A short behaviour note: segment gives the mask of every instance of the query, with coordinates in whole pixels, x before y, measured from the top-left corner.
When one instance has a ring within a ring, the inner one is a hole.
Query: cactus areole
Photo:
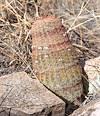
[[[32,27],[32,56],[33,68],[35,73],[37,77],[40,81],[42,83],[48,88],[52,91],[57,95],[64,99],[75,103],[76,105],[79,104],[79,97],[80,99],[83,92],[82,80],[81,75],[81,68],[76,57],[77,55],[77,54],[74,48],[71,44],[65,32],[66,32],[66,30],[62,24],[60,20],[52,16],[52,17],[41,18],[36,20],[33,24]]]

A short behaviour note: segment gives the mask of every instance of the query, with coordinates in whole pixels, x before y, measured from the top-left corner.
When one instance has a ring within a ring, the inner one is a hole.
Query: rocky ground
[[[32,23],[37,16],[55,15],[62,20],[63,25],[67,28],[66,33],[68,33],[69,37],[69,38],[72,42],[72,43],[77,49],[80,55],[80,61],[83,67],[84,65],[84,61],[97,57],[100,53],[100,32],[99,34],[100,28],[100,0],[54,0],[33,0],[35,1],[29,0],[1,0],[0,3],[0,76],[14,72],[22,71],[26,71],[30,75],[34,75],[34,73],[32,69],[32,63],[31,58],[32,52],[31,47],[32,49],[31,36],[31,31],[30,31]]]

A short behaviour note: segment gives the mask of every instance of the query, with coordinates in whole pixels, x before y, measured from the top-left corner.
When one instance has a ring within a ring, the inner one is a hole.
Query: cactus
[[[57,95],[61,97],[62,99],[67,100],[76,104],[79,104],[78,98],[81,98],[81,96],[83,92],[83,88],[81,74],[81,68],[77,59],[77,53],[69,40],[67,35],[66,34],[66,30],[62,24],[60,20],[52,16],[51,17],[41,18],[37,19],[33,24],[32,27],[32,43],[33,45],[32,50],[33,68],[37,77],[40,81],[42,83],[48,88],[52,91]]]

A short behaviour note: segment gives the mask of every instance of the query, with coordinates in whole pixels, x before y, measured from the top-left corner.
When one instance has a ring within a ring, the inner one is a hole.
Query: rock
[[[73,112],[74,113],[69,116],[100,116],[100,98],[96,99],[98,100],[94,100],[87,104],[81,107],[77,110]]]
[[[37,79],[33,79],[28,76],[25,72],[17,72],[19,73],[14,73],[0,77],[0,116],[35,116],[64,116],[65,110],[65,104],[62,100],[52,93],[41,84]]]
[[[98,92],[99,90],[100,92],[100,57],[96,57],[98,58],[91,59],[87,61],[86,61],[84,69],[85,70],[88,77],[89,83],[89,94],[93,94]]]

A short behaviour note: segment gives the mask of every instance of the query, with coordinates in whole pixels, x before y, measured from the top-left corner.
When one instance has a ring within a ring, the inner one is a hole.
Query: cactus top
[[[68,43],[68,41],[69,41],[67,36],[64,35],[66,35],[65,33],[66,31],[64,27],[59,19],[52,16],[51,17],[41,18],[38,19],[33,23],[32,28],[32,36],[33,46],[38,47],[45,46],[49,46],[63,44],[66,42]]]

